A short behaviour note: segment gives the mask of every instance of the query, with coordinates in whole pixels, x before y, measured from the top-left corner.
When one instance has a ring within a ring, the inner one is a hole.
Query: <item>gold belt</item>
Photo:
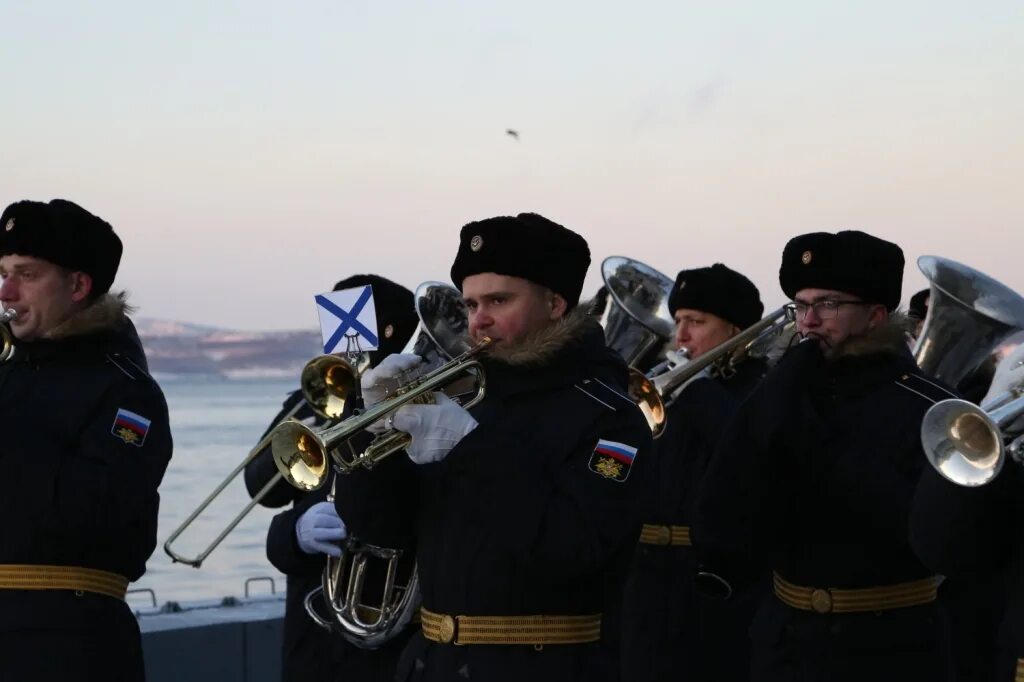
[[[595,642],[600,639],[601,614],[579,615],[467,616],[454,616],[434,613],[422,606],[420,610],[424,637],[432,641],[447,644],[463,645],[474,644],[505,644],[524,645],[575,644]]]
[[[124,600],[129,583],[128,579],[120,575],[102,570],[71,566],[0,564],[0,589],[19,590],[73,590],[77,592],[92,592]]]
[[[641,533],[639,541],[641,544],[658,545],[665,546],[669,545],[680,546],[692,546],[689,526],[671,525],[673,526],[644,524]]]
[[[1019,659],[1018,661],[1016,673],[1015,678],[1015,682],[1024,682],[1024,659]]]
[[[774,592],[782,602],[794,608],[823,614],[830,613],[846,613],[882,611],[926,604],[936,600],[939,581],[935,576],[915,581],[877,587],[850,589],[842,589],[803,587],[790,583],[775,572],[774,577]]]

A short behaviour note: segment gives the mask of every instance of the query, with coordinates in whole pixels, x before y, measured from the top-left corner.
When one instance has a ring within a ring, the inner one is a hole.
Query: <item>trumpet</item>
[[[297,402],[279,422],[290,421],[303,405],[308,405],[322,419],[337,420],[344,410],[347,397],[352,394],[352,387],[359,375],[370,363],[367,354],[360,354],[352,357],[351,361],[338,355],[322,355],[311,360],[304,366],[300,378],[303,399]],[[168,537],[163,546],[165,552],[173,561],[200,568],[203,562],[251,511],[285,476],[280,472],[275,474],[207,546],[194,556],[186,556],[174,550],[172,546],[175,541],[271,442],[273,433],[272,429],[250,451],[247,455]]]
[[[315,429],[292,419],[276,426],[269,436],[275,463],[286,480],[295,487],[308,491],[319,489],[326,482],[329,458],[341,473],[350,473],[360,467],[370,469],[390,455],[409,446],[412,439],[410,435],[393,429],[377,436],[362,453],[354,453],[350,440],[378,421],[391,416],[405,404],[430,398],[430,394],[449,386],[469,373],[477,374],[477,394],[462,407],[469,409],[485,397],[486,383],[482,365],[475,358],[492,344],[492,340],[486,337],[461,355],[432,371],[399,388],[394,395],[374,405],[365,411],[328,428]],[[343,446],[347,447],[351,456],[343,454]]]
[[[671,355],[668,363],[660,364],[661,371],[647,376],[634,369],[630,370],[629,393],[646,417],[654,439],[663,434],[667,421],[666,408],[671,402],[672,396],[692,382],[708,374],[715,373],[721,376],[731,376],[735,371],[736,365],[749,354],[749,349],[762,345],[767,338],[781,332],[789,323],[786,307],[783,306],[693,361],[677,354],[674,364]]]
[[[14,339],[13,334],[9,326],[10,322],[17,318],[18,314],[16,309],[10,308],[0,313],[0,363],[8,361],[13,357],[15,350]]]

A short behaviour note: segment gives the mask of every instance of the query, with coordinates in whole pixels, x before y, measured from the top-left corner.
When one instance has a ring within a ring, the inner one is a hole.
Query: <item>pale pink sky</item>
[[[127,246],[116,286],[129,289],[141,315],[247,329],[316,327],[312,296],[355,271],[380,273],[411,287],[426,279],[446,280],[460,225],[474,219],[523,211],[538,211],[584,234],[595,258],[584,295],[599,287],[597,264],[608,254],[635,257],[673,276],[677,270],[722,261],[752,277],[770,308],[782,300],[775,275],[785,240],[804,231],[861,229],[898,242],[907,255],[906,292],[925,286],[913,262],[924,253],[959,259],[1024,292],[1024,190],[1024,42],[1024,7],[1019,2],[861,3],[843,9],[815,3],[547,3],[406,2],[338,7],[339,3],[205,3],[195,0],[157,9],[127,2],[20,4],[1,8],[0,83],[4,96],[0,205],[22,198],[68,197],[112,222]],[[510,126],[521,132],[519,143],[503,133]]]

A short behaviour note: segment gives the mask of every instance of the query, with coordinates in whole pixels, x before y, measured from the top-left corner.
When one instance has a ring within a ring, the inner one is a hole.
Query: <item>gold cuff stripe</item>
[[[129,582],[127,578],[120,575],[102,570],[71,566],[25,565],[7,564],[0,566],[0,589],[27,590],[67,590],[92,592],[123,600],[126,594]]]
[[[935,601],[939,582],[938,577],[931,577],[916,581],[884,586],[854,589],[824,588],[803,587],[790,583],[776,573],[774,573],[774,592],[782,602],[794,608],[821,613],[844,613],[881,611],[921,605]]]
[[[642,544],[665,546],[671,545],[676,546],[692,546],[689,526],[671,525],[673,526],[644,524],[641,531],[639,542]]]
[[[574,644],[595,642],[600,639],[602,614],[582,615],[564,615],[478,616],[453,616],[435,613],[421,606],[423,634],[426,638],[435,642],[460,645],[481,644],[542,645],[551,644]]]

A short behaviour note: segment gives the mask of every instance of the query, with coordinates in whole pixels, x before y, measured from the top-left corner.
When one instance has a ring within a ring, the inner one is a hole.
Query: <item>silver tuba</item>
[[[607,345],[621,355],[630,367],[637,367],[656,349],[668,342],[673,336],[675,325],[667,305],[674,281],[660,272],[638,261],[619,256],[611,256],[603,261],[601,268],[604,285],[603,290],[592,304],[591,313],[598,318],[604,330]]]
[[[403,550],[376,546],[349,536],[340,558],[327,557],[321,587],[310,592],[305,599],[306,611],[317,624],[334,632],[358,647],[372,649],[381,646],[408,624],[420,605],[419,580],[414,555]],[[415,304],[420,323],[403,352],[418,354],[430,366],[444,366],[473,351],[468,339],[468,317],[462,295],[457,289],[439,282],[426,282],[415,289]],[[458,382],[447,383],[449,394],[465,394],[474,390],[471,376],[469,382],[460,386]],[[483,372],[476,377],[478,395],[482,395]],[[337,476],[352,470],[336,463]],[[370,589],[377,591],[379,598],[366,594]],[[333,488],[329,500],[334,498]]]
[[[1024,327],[1024,298],[994,279],[966,265],[936,256],[921,256],[917,264],[930,283],[930,301],[925,323],[914,350],[915,361],[922,370],[955,388],[962,389],[975,378],[1001,343]]]

